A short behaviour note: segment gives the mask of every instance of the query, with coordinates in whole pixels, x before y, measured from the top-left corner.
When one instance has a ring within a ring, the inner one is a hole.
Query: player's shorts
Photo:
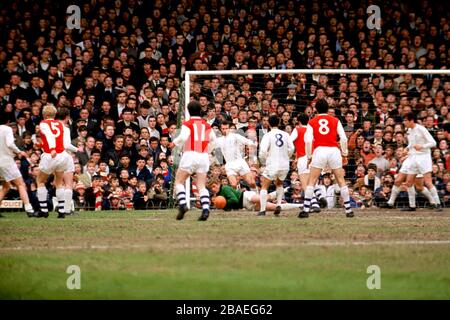
[[[22,177],[21,173],[17,165],[14,161],[5,161],[5,163],[1,163],[0,166],[0,176],[4,181],[9,182],[18,178]]]
[[[58,154],[53,158],[52,159],[51,154],[45,153],[42,154],[39,166],[39,169],[43,172],[49,175],[54,173],[57,172],[68,172],[68,169],[70,165],[68,160],[67,157],[67,152],[63,152]],[[73,160],[72,163],[73,165]]]
[[[247,163],[244,159],[240,159],[229,162],[226,163],[225,168],[227,176],[242,176],[248,173],[250,173],[250,169]]]
[[[410,174],[422,174],[422,175],[429,172],[432,172],[432,160],[430,155],[428,154],[416,154],[411,156],[411,160],[409,168]]]
[[[243,196],[243,208],[244,208],[250,211],[254,211],[255,209],[255,202],[254,204],[251,200],[254,195],[256,195],[258,194],[254,191],[244,191]]]
[[[181,158],[179,164],[179,168],[187,172],[192,175],[194,173],[207,173],[210,165],[208,153],[201,153],[193,151],[188,151],[184,153]]]
[[[75,170],[73,157],[70,154],[66,152],[65,155],[67,163],[67,170],[64,172],[73,173]]]
[[[276,168],[266,167],[263,172],[262,175],[264,177],[272,181],[278,180],[277,179],[282,181],[286,179],[287,173],[288,175],[289,170],[278,169]]]
[[[310,171],[308,165],[308,159],[306,155],[297,159],[297,166],[298,174],[309,174]]]
[[[340,151],[337,147],[333,147],[319,146],[314,151],[312,156],[311,167],[319,168],[323,170],[327,168],[331,168],[332,170],[342,168],[342,156]]]
[[[410,169],[410,164],[411,160],[410,157],[408,157],[402,162],[399,172],[404,174],[408,174],[410,170],[409,167]]]

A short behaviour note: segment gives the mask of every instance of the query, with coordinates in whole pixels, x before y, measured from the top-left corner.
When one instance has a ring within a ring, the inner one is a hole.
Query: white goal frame
[[[210,76],[233,75],[238,75],[242,74],[246,75],[285,74],[317,74],[321,75],[334,74],[340,74],[349,75],[353,74],[376,75],[405,75],[407,74],[416,75],[420,74],[425,75],[450,75],[450,69],[252,69],[244,70],[215,70],[193,71],[186,71],[185,74],[184,86],[185,90],[185,107],[184,114],[185,120],[189,120],[189,114],[187,107],[190,101],[190,76]],[[186,193],[188,200],[190,198],[191,183],[189,177],[186,182]],[[190,201],[187,201],[188,208],[190,208]]]

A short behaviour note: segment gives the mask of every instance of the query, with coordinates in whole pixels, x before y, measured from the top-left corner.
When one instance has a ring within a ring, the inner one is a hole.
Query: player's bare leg
[[[237,183],[238,185],[237,178],[235,175],[230,175],[228,176],[227,177],[231,187],[234,189],[237,189]]]
[[[407,192],[408,194],[409,206],[405,208],[402,209],[402,211],[415,211],[416,209],[416,191],[414,187],[415,180],[416,174],[407,174],[406,179]]]
[[[308,218],[309,216],[310,209],[311,205],[311,200],[314,196],[314,187],[316,184],[319,176],[320,176],[322,169],[320,168],[312,167],[311,165],[307,185],[305,189],[305,197],[303,205],[303,209],[299,214],[298,218]]]
[[[182,169],[178,169],[176,174],[175,183],[175,191],[177,198],[179,206],[179,212],[176,218],[177,220],[181,220],[183,219],[185,214],[188,210],[186,203],[187,203],[187,199],[189,199],[190,195],[186,195],[185,187],[184,185],[186,180],[190,177],[190,173]]]
[[[10,183],[5,181],[2,184],[2,189],[0,191],[0,204],[4,198],[9,191],[10,189]]]
[[[256,191],[257,193],[257,188],[255,180],[253,174],[250,172],[243,175],[243,179],[246,181],[249,186],[251,190],[252,191]]]
[[[261,176],[261,181],[260,200],[260,209],[258,215],[259,216],[264,216],[265,214],[267,205],[268,189],[272,181],[272,180],[269,179],[263,176]]]
[[[400,192],[400,188],[402,184],[406,179],[406,174],[404,173],[399,172],[394,182],[394,185],[392,189],[390,197],[386,204],[381,206],[382,208],[386,208],[393,209],[394,207],[395,202]]]
[[[439,196],[437,192],[437,190],[433,183],[432,179],[432,175],[431,172],[429,172],[424,174],[423,182],[428,189],[435,203],[435,204],[434,208],[438,211],[442,211],[442,207]]]
[[[29,218],[30,217],[37,217],[31,204],[28,195],[27,189],[22,177],[20,177],[7,182],[3,182],[2,186],[2,190],[0,192],[0,204],[10,189],[11,185],[11,184],[15,185],[19,193],[20,198],[24,204],[24,208]]]
[[[24,207],[28,217],[37,217],[31,204],[29,198],[26,185],[22,177],[10,181],[17,187],[21,199],[24,204]]]
[[[56,196],[58,203],[57,211],[58,213],[58,218],[62,219],[65,218],[65,214],[64,210],[65,204],[65,191],[63,181],[64,183],[64,172],[60,171],[62,172],[55,172],[54,175],[54,183],[56,190]]]
[[[208,219],[210,210],[210,197],[208,189],[206,189],[206,187],[207,173],[201,173],[197,172],[196,175],[196,184],[198,188],[200,196],[200,200],[202,207],[202,213],[198,220],[201,221],[205,221]]]
[[[332,171],[340,188],[340,194],[342,199],[343,199],[346,216],[350,218],[354,216],[354,214],[351,208],[350,203],[350,198],[348,186],[346,185],[345,178],[345,172],[343,168],[339,168],[337,169],[333,169]]]
[[[67,215],[69,215],[71,211],[71,208],[73,196],[73,172],[65,172],[63,177],[64,187],[64,205],[63,212]]]
[[[0,191],[0,205],[1,203],[8,192],[9,192],[10,188],[10,183],[5,181],[2,184],[2,189]],[[0,214],[0,217],[2,217],[4,216]]]

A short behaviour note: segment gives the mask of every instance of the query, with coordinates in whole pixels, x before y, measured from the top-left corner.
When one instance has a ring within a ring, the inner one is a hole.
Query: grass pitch
[[[195,221],[201,213],[197,209],[188,212],[184,221],[175,221],[176,211],[85,212],[59,220],[54,213],[49,219],[28,219],[24,213],[7,213],[0,220],[0,298],[5,299],[425,299],[450,299],[450,210],[440,213],[423,210],[415,212],[358,210],[354,219],[347,219],[342,210],[328,210],[318,214],[312,214],[309,219],[297,219],[297,211],[283,212],[279,218],[271,216],[259,217],[253,212],[233,212],[213,211],[208,222]],[[78,265],[81,271],[81,290],[68,290],[66,283],[69,275],[65,270],[71,265]],[[372,265],[380,266],[381,273],[381,289],[368,290],[367,285],[367,268]]]

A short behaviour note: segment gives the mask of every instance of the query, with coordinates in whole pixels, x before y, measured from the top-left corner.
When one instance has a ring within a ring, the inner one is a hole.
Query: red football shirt
[[[306,132],[306,126],[301,126],[303,127],[298,127],[296,128],[297,132],[297,137],[294,143],[295,145],[296,153],[297,159],[306,155],[305,147],[304,136]]]
[[[190,137],[185,143],[184,147],[184,151],[193,151],[201,153],[207,153],[208,151],[209,140],[210,138],[211,127],[206,121],[201,118],[197,117],[193,117],[189,120],[184,122],[183,125],[187,127],[190,131]]]
[[[63,140],[64,133],[64,129],[63,125],[60,121],[56,120],[42,120],[39,126],[40,128],[40,135],[42,142],[42,148],[45,153],[51,153],[52,150],[54,150],[58,153],[62,153],[65,150],[64,145],[64,138]]]
[[[339,121],[338,119],[332,116],[323,114],[318,114],[307,123],[312,127],[313,131],[313,138],[314,136],[313,147],[314,149],[320,146],[333,147],[338,147],[337,137],[338,135],[338,131],[337,129]]]

